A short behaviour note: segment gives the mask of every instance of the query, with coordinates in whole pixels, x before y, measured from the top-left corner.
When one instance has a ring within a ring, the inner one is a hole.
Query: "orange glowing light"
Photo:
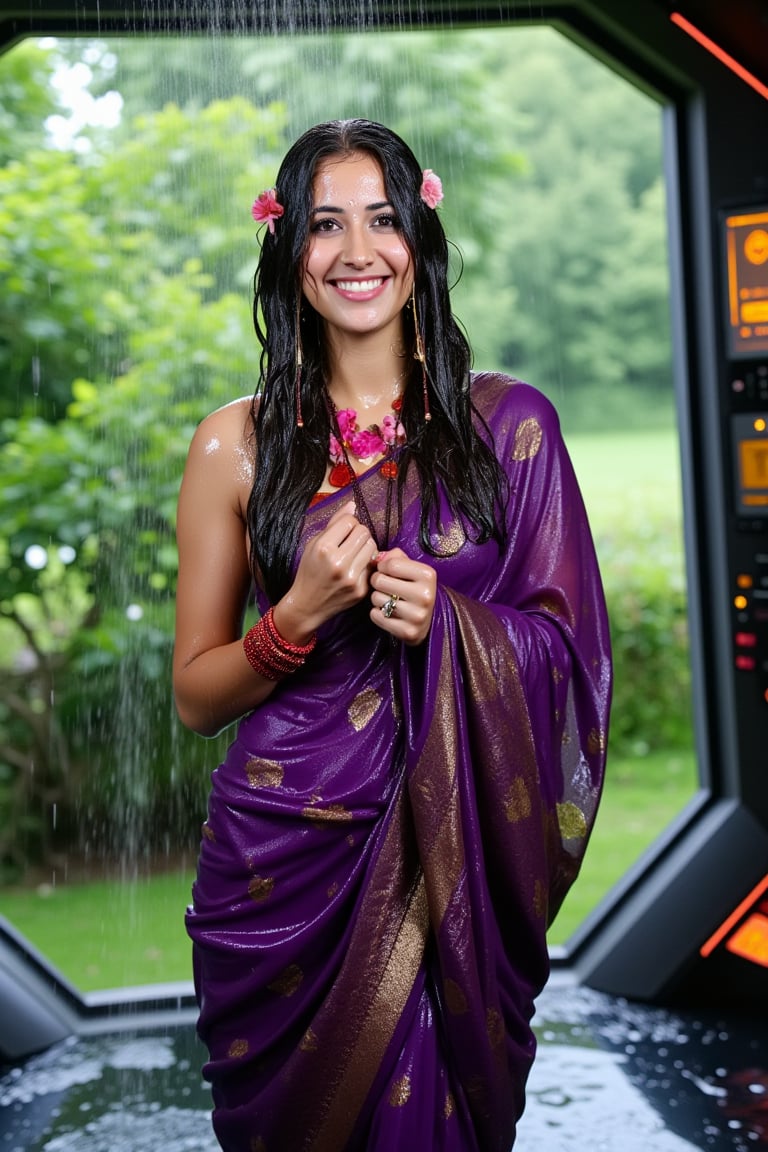
[[[748,574],[739,574],[736,579],[736,583],[739,588],[751,588],[753,585],[753,577]]]
[[[743,303],[741,307],[741,317],[744,322],[748,324],[756,324],[768,320],[768,301],[754,301]]]
[[[768,88],[733,57],[707,36],[699,29],[678,12],[672,12],[669,19],[680,28],[718,60],[765,99],[768,99]]]
[[[755,419],[753,426],[756,431],[760,432],[765,431],[766,427],[766,420],[761,417]]]
[[[734,604],[735,608],[741,610],[747,607],[748,601],[746,597],[742,595],[737,595],[734,599]]]
[[[745,912],[755,903],[762,893],[768,889],[768,873],[764,877],[704,944],[700,947],[700,954],[703,958],[708,956],[727,934]]]
[[[725,946],[727,950],[741,957],[764,967],[768,967],[768,917],[756,913],[751,916],[742,924],[728,941]]]

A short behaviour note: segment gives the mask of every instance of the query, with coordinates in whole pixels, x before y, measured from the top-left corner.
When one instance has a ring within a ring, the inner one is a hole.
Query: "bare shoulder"
[[[253,399],[249,397],[241,397],[217,409],[204,418],[199,425],[193,439],[193,445],[210,456],[221,450],[235,451],[242,448],[252,450],[254,430],[253,421]]]
[[[247,499],[253,482],[254,445],[253,402],[252,397],[244,397],[229,403],[211,413],[200,422],[191,443],[185,473],[185,483],[211,484],[220,490],[224,488],[232,493],[234,502],[242,506]]]
[[[252,461],[254,442],[253,401],[251,397],[244,397],[233,401],[209,414],[200,423],[193,438],[190,450],[190,457],[200,457],[210,460],[214,466],[223,460],[231,460],[236,457],[242,465],[243,457]]]

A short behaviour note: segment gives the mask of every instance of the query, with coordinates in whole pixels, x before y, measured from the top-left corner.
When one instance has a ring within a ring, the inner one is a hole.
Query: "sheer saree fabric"
[[[437,601],[429,638],[416,649],[395,643],[369,621],[367,604],[329,621],[303,670],[280,683],[266,702],[241,721],[225,761],[215,770],[188,926],[193,945],[200,1034],[211,1055],[204,1072],[213,1086],[215,1131],[225,1152],[388,1152],[397,1147],[446,1152],[509,1152],[536,1043],[530,1025],[535,998],[548,977],[546,930],[579,869],[602,785],[610,691],[609,638],[600,578],[581,498],[551,405],[533,388],[498,375],[476,375],[471,390],[510,481],[507,546],[472,543],[444,500],[435,558],[420,551],[418,490],[408,478],[397,545],[438,570]],[[341,491],[314,505],[307,513],[302,544],[322,529],[348,493]],[[384,517],[385,483],[375,467],[360,480],[374,522]]]

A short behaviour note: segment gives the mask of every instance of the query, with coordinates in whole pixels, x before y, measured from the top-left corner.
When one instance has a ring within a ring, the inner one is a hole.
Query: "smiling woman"
[[[442,188],[399,137],[379,124],[354,119],[317,125],[288,150],[272,190],[256,201],[266,228],[255,283],[254,315],[263,350],[257,396],[220,409],[203,421],[191,445],[178,508],[179,573],[174,685],[184,723],[208,735],[239,716],[238,733],[213,778],[188,924],[218,1139],[227,1152],[276,1147],[292,1152],[379,1152],[423,1146],[435,1152],[509,1152],[535,1047],[529,1020],[548,973],[546,931],[578,871],[595,814],[603,777],[611,680],[607,619],[590,531],[554,409],[539,391],[499,373],[470,373],[470,350],[452,314],[447,282],[448,246],[437,211]],[[261,619],[241,635],[252,579]]]
[[[304,264],[303,295],[325,322],[326,337],[333,347],[344,336],[378,334],[377,346],[365,340],[369,371],[374,361],[383,376],[402,377],[401,314],[409,298],[413,284],[412,261],[387,194],[380,165],[369,154],[352,154],[341,159],[327,160],[318,167],[313,190],[315,205],[312,211],[309,243]],[[346,407],[348,399],[357,402],[359,371],[355,363],[345,363],[335,399],[338,407]],[[368,403],[373,417],[382,416],[375,403]],[[392,395],[383,397],[388,407]],[[364,398],[371,398],[370,388]]]

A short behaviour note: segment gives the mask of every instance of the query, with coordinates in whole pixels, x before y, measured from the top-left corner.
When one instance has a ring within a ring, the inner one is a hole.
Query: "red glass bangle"
[[[282,651],[305,658],[313,651],[317,642],[317,637],[314,633],[309,641],[304,645],[293,644],[285,639],[279,631],[274,621],[274,610],[271,606],[262,619],[272,640]]]
[[[274,623],[271,607],[265,615],[243,637],[243,649],[250,665],[257,673],[266,679],[276,681],[297,670],[304,664],[306,658],[316,645],[317,639],[315,634],[306,645],[293,645],[281,636]]]

